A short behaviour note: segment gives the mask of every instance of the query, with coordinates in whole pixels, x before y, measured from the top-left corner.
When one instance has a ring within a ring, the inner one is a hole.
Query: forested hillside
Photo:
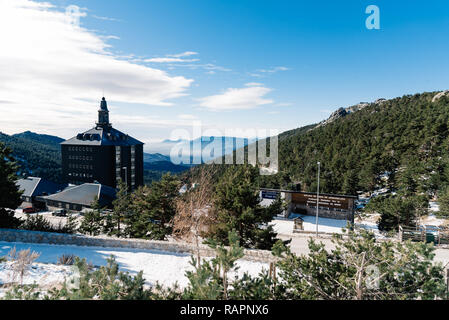
[[[61,182],[61,158],[59,142],[64,141],[61,138],[53,136],[36,134],[28,131],[26,132],[14,135],[7,135],[0,132],[0,141],[12,149],[13,155],[18,162],[19,166],[19,175],[31,175],[45,178],[55,182]]]
[[[394,189],[403,187],[419,193],[425,192],[432,196],[439,190],[444,190],[449,183],[449,143],[448,139],[449,111],[449,97],[444,93],[431,92],[422,94],[408,95],[389,100],[382,99],[372,103],[368,103],[354,111],[321,123],[285,132],[279,135],[279,174],[260,177],[260,186],[290,188],[307,191],[316,191],[317,161],[321,162],[320,188],[322,192],[354,194],[358,191],[371,191],[383,183]],[[217,165],[218,175],[223,170]],[[382,182],[381,177],[390,177]]]
[[[391,187],[397,188],[402,186],[432,193],[445,188],[449,179],[448,129],[449,119],[449,97],[440,94],[439,99],[434,99],[436,92],[429,93],[410,95],[369,104],[361,110],[347,115],[327,124],[310,130],[297,132],[280,141],[279,146],[280,174],[262,180],[267,185],[284,185],[299,183],[301,189],[311,191],[316,189],[317,161],[321,162],[321,184],[323,192],[333,192],[353,194],[358,190],[373,190],[380,181],[380,175],[386,173]]]

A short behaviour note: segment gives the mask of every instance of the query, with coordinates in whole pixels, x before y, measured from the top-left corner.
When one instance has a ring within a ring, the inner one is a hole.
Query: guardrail
[[[422,242],[433,243],[437,245],[449,244],[449,229],[435,226],[420,226],[415,228],[399,226],[399,238],[400,242],[408,240]]]

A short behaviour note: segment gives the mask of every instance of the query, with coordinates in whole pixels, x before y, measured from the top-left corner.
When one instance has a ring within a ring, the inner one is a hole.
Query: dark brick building
[[[98,113],[98,121],[95,127],[89,130],[61,143],[62,159],[62,170],[64,179],[69,183],[78,184],[97,182],[101,184],[115,188],[120,179],[127,183],[131,190],[143,184],[143,143],[113,128],[109,120],[109,113],[106,100],[103,96]]]

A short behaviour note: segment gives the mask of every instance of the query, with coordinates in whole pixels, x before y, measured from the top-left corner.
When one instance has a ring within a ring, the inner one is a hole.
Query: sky
[[[101,96],[106,96],[113,126],[146,143],[145,150],[149,151],[160,141],[170,138],[176,129],[186,129],[193,138],[208,132],[225,135],[225,130],[274,130],[283,131],[322,121],[338,108],[383,98],[392,98],[408,94],[449,89],[449,40],[449,1],[332,1],[170,0],[121,1],[115,0],[0,0],[0,131],[9,134],[27,130],[69,138],[92,127],[96,120]],[[370,4],[379,8],[379,29],[368,29],[365,22],[373,13],[365,11]],[[203,126],[201,133],[192,129],[194,124]]]

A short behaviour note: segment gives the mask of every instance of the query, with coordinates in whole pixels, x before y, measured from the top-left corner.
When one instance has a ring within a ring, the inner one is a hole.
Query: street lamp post
[[[318,237],[318,226],[319,208],[319,188],[320,170],[320,162],[317,162],[318,167],[317,180],[317,197],[316,214],[316,237]]]

